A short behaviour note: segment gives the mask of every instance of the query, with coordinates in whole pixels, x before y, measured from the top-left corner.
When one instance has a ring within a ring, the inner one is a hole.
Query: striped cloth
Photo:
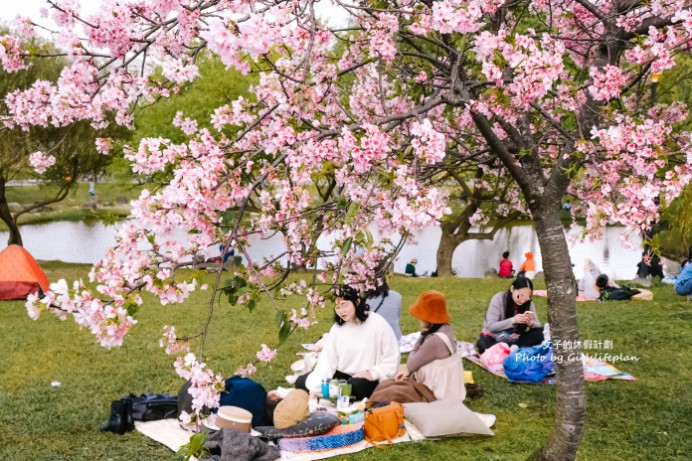
[[[305,452],[327,450],[338,448],[358,443],[364,439],[363,424],[350,424],[348,425],[341,425],[337,426],[330,431],[320,436],[291,438],[283,438],[279,440],[279,447],[282,451],[295,452]]]

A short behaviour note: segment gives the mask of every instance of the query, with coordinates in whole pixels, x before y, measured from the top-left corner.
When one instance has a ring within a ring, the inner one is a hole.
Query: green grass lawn
[[[46,313],[37,321],[29,320],[22,302],[0,303],[0,337],[5,348],[0,360],[0,460],[171,460],[173,451],[135,432],[122,436],[99,432],[98,425],[108,419],[110,401],[132,392],[177,392],[183,381],[173,371],[172,360],[157,346],[163,324],[195,327],[182,333],[192,333],[204,323],[208,302],[204,293],[197,293],[182,306],[161,306],[147,297],[138,322],[122,348],[107,350],[99,347],[88,332],[79,330],[71,320],[63,322]],[[614,381],[587,384],[588,409],[587,428],[578,459],[584,460],[689,460],[692,450],[687,423],[692,411],[689,389],[692,373],[688,364],[692,340],[692,303],[674,294],[671,286],[654,286],[655,300],[651,302],[578,303],[581,339],[612,340],[614,349],[591,352],[637,356],[640,360],[617,365],[637,378],[636,382]],[[553,386],[511,384],[465,362],[485,391],[483,399],[466,401],[471,410],[498,415],[494,437],[400,444],[386,450],[371,449],[334,460],[522,460],[539,447],[551,430],[555,408]],[[217,308],[206,350],[209,366],[226,375],[251,360],[262,342],[274,347],[277,336],[274,307],[289,309],[301,305],[263,301],[254,312],[222,303]],[[438,279],[394,277],[390,286],[402,294],[405,308],[413,303],[421,291],[435,288],[447,294],[455,332],[459,340],[476,341],[490,296],[506,287],[508,281],[446,278]],[[325,322],[312,330],[295,334],[282,346],[275,362],[260,365],[253,378],[268,388],[286,384],[283,378],[303,342],[312,342],[330,326],[331,310],[323,311]],[[43,264],[50,279],[86,277],[87,266],[51,262]],[[405,310],[401,322],[404,333],[414,332],[418,324]],[[540,319],[545,322],[546,300],[536,299]]]

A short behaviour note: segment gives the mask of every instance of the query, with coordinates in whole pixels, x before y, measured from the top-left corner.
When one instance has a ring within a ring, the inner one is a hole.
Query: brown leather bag
[[[366,410],[364,420],[364,427],[365,439],[372,444],[377,446],[376,442],[387,442],[391,445],[393,440],[405,434],[404,413],[404,408],[399,402],[393,402],[384,406],[372,408]]]

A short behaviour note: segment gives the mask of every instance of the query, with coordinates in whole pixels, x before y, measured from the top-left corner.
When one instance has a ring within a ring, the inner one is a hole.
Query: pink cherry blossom
[[[56,163],[56,159],[53,155],[49,155],[40,151],[32,153],[29,157],[29,162],[33,168],[35,172],[42,175],[45,171]]]
[[[274,359],[277,353],[277,349],[271,349],[265,344],[261,344],[261,350],[256,353],[257,359],[263,362],[269,362]]]

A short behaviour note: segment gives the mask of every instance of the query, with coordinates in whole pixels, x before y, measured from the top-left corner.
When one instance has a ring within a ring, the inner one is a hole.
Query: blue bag
[[[518,382],[539,383],[544,381],[547,375],[554,372],[554,364],[552,358],[552,349],[550,344],[547,343],[541,346],[522,348],[509,354],[504,361],[504,372],[510,382]]]

